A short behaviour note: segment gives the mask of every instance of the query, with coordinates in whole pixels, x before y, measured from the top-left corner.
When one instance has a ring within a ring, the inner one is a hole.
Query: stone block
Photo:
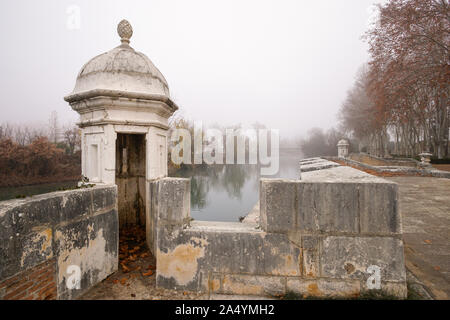
[[[301,295],[305,297],[357,297],[360,293],[360,282],[355,280],[346,281],[330,279],[314,279],[316,280],[309,279],[291,278],[287,278],[286,287],[286,292],[293,292]]]
[[[106,209],[110,209],[114,208],[117,204],[117,186],[113,185],[108,187],[96,188],[92,188],[92,192],[93,212],[97,212],[97,211]]]
[[[287,235],[281,234],[273,234],[269,233],[265,235],[263,245],[263,255],[261,259],[265,269],[264,274],[284,276],[301,276],[302,254],[301,249],[288,240]]]
[[[158,232],[157,271],[158,277],[157,284],[162,286],[171,285],[184,288],[197,289],[197,286],[204,285],[201,278],[201,273],[232,274],[281,276],[301,276],[301,252],[300,248],[291,243],[286,235],[280,234],[269,234],[257,230],[249,231],[247,227],[240,223],[225,223],[222,229],[211,227],[193,227],[172,232],[166,228],[161,228]],[[180,265],[186,266],[181,270],[176,269]]]
[[[297,197],[297,192],[299,181],[279,179],[261,179],[260,186],[260,222],[263,229],[268,232],[286,232],[289,230],[295,229],[296,225]]]
[[[252,275],[224,275],[222,283],[222,288],[221,293],[228,294],[244,295],[273,296],[278,296],[284,294],[286,285],[285,286],[286,278],[284,277],[266,276]]]
[[[376,293],[377,292],[384,294],[393,296],[399,299],[406,299],[407,297],[407,286],[406,281],[395,282],[381,281],[380,289],[368,289],[367,284],[366,282],[362,282],[361,287],[361,291],[365,293],[372,292]]]
[[[385,181],[387,183],[382,183],[364,184],[360,186],[359,191],[360,229],[361,233],[378,234],[376,235],[401,234],[401,217],[398,209],[398,188],[397,184]]]
[[[330,236],[323,239],[320,266],[321,264],[321,276],[326,277],[342,279],[356,279],[365,282],[371,274],[367,270],[368,267],[374,265],[380,268],[381,281],[405,281],[406,277],[404,259],[403,246],[403,242],[399,239],[388,237],[344,237]]]
[[[319,262],[320,258],[319,253],[320,255],[320,245],[321,239],[317,236],[302,236],[303,262],[303,276],[309,278],[315,278],[320,276]]]
[[[338,163],[330,161],[324,160],[323,161],[305,162],[300,164],[300,170],[302,173],[305,172],[328,169],[331,168],[337,167],[341,166]]]
[[[84,189],[74,190],[62,192],[61,196],[60,209],[57,216],[57,223],[65,222],[85,216],[89,215],[93,213],[92,203],[92,199],[93,188],[88,188]]]
[[[159,222],[165,225],[181,225],[188,222],[190,219],[190,179],[176,178],[164,178],[157,181],[158,187],[156,207],[158,212]]]
[[[302,182],[299,186],[298,197],[297,226],[298,230],[314,232],[335,232],[358,233],[359,227],[358,184],[352,183]]]

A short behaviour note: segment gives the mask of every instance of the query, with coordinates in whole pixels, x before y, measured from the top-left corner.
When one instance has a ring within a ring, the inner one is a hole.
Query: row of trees
[[[72,124],[61,126],[59,124],[57,112],[53,111],[49,118],[47,126],[41,124],[37,125],[23,124],[12,124],[7,122],[0,125],[0,140],[9,139],[21,146],[25,146],[30,144],[39,137],[47,137],[48,140],[63,149],[64,149],[67,154],[72,155],[76,152],[80,144],[80,133],[78,128]]]
[[[78,127],[70,126],[60,129],[57,124],[57,117],[55,112],[50,118],[48,127],[36,127],[21,125],[12,125],[7,123],[0,125],[0,187],[8,187],[52,182],[58,182],[74,180],[79,180],[81,173],[80,134]],[[62,131],[62,135],[57,133]]]
[[[9,187],[52,182],[58,182],[75,180],[79,180],[81,172],[81,163],[80,152],[78,151],[73,154],[68,154],[61,148],[49,141],[47,137],[38,137],[29,144],[23,146],[16,143],[10,139],[0,139],[0,187]]]
[[[342,128],[350,135],[360,141],[360,147],[365,146],[370,153],[385,157],[388,153],[407,156],[414,156],[423,151],[430,151],[440,159],[449,156],[449,127],[450,109],[449,104],[450,82],[450,19],[449,2],[445,0],[391,0],[383,5],[379,5],[378,19],[363,38],[369,43],[370,61],[358,73],[354,86],[348,93],[339,113]]]

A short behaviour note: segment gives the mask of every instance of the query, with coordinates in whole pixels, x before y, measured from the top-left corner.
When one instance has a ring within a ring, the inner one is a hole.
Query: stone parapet
[[[264,295],[280,296],[292,291],[307,296],[329,296],[356,297],[367,291],[380,290],[401,298],[406,298],[406,280],[400,218],[397,206],[397,188],[395,184],[351,168],[335,167],[323,170],[306,172],[302,180],[262,179],[260,186],[260,223],[234,223],[199,221],[188,222],[185,215],[180,215],[178,227],[161,223],[156,227],[157,239],[156,251],[157,267],[157,287],[225,294]],[[179,187],[175,180],[166,181],[167,196],[177,192],[189,193],[189,189]],[[189,206],[184,200],[186,196],[170,197],[177,202],[174,208],[185,207],[180,212],[188,212]],[[171,213],[169,208],[160,205],[158,210],[166,210],[168,213],[158,213],[161,218]]]
[[[74,299],[118,269],[118,235],[117,188],[113,185],[50,193],[19,200],[0,201],[0,299],[20,299],[24,298],[41,299]],[[79,285],[72,287],[67,285],[67,281],[78,266],[80,272]],[[27,279],[26,285],[18,287],[18,283],[13,279]],[[17,289],[16,295],[8,294],[12,287]]]

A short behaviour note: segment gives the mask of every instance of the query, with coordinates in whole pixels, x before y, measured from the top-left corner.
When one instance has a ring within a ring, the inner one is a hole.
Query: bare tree
[[[0,126],[0,140],[3,139],[12,139],[13,137],[13,128],[9,123],[5,123],[1,125]]]
[[[68,152],[68,154],[73,155],[77,149],[78,148],[80,147],[81,141],[80,131],[78,127],[74,126],[73,127],[65,129],[63,135],[64,139],[64,143],[66,144]]]

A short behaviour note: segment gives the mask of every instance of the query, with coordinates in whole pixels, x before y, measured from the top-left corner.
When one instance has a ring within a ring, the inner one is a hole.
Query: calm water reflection
[[[239,217],[248,214],[257,202],[259,197],[259,189],[260,169],[255,165],[216,165],[190,170],[180,170],[173,176],[191,178],[191,216],[196,220],[225,221],[238,221]],[[277,175],[267,178],[281,178],[298,179],[298,161],[302,158],[300,152],[283,152],[280,156],[280,169]]]

